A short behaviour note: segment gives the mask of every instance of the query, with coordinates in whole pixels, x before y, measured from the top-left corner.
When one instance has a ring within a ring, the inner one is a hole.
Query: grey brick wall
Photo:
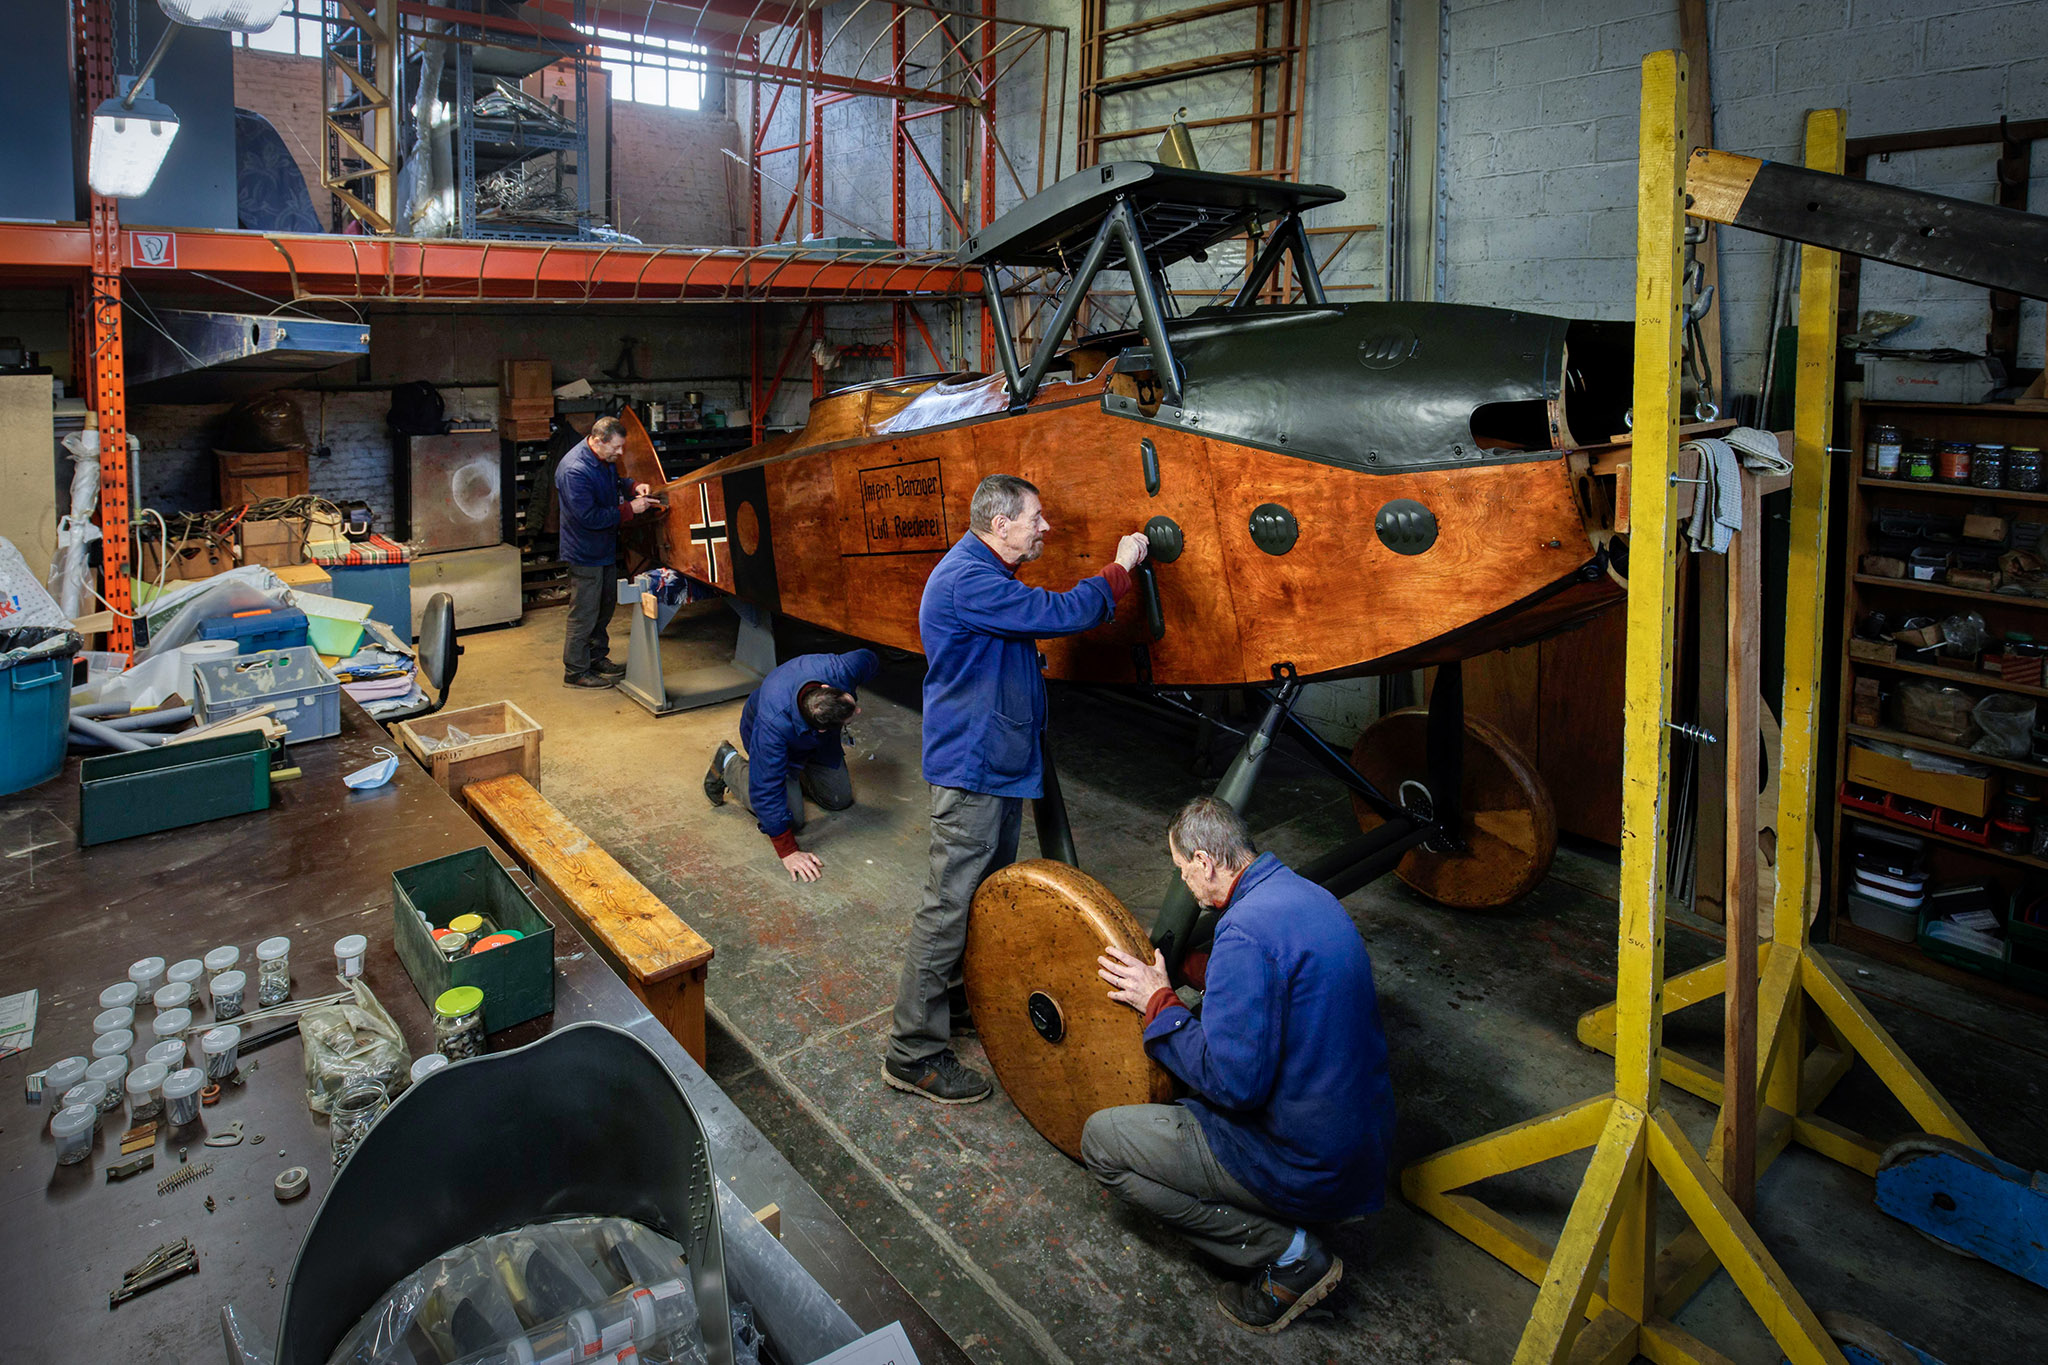
[[[1634,257],[1638,72],[1643,54],[1678,44],[1677,7],[1669,0],[1449,0],[1451,42],[1448,279],[1451,300],[1603,318],[1629,317]],[[1708,6],[1716,146],[1776,160],[1800,158],[1805,114],[1810,108],[1846,106],[1850,137],[2044,116],[2048,111],[2048,31],[2035,4],[1944,0],[1721,0]],[[1720,239],[1722,313],[1730,392],[1754,391],[1761,379],[1773,243],[1754,234],[1724,229]],[[1862,305],[1922,315],[1900,344],[1980,348],[1989,313],[1983,291],[1884,267],[1867,267]],[[1871,169],[1871,178],[1981,200],[1991,198],[1990,153],[1979,151],[1901,155]],[[2029,305],[2022,352],[2041,362],[2042,313]],[[2037,208],[2048,206],[2047,167],[2037,158],[2033,191]]]

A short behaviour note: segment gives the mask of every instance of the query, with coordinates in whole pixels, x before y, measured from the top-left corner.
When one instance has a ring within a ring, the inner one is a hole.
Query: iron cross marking
[[[703,520],[691,526],[691,539],[704,545],[708,567],[709,581],[714,585],[719,582],[716,546],[727,542],[727,523],[723,520],[713,521],[708,479],[699,482],[700,507]]]

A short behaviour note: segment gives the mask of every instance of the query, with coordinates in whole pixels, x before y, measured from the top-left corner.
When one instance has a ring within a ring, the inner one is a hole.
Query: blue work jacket
[[[841,654],[821,653],[798,656],[775,668],[745,702],[739,731],[748,759],[748,800],[762,833],[773,839],[793,829],[793,819],[787,803],[786,780],[809,764],[838,768],[843,762],[840,727],[820,731],[810,726],[797,707],[801,692],[809,683],[822,683],[844,692],[854,692],[878,673],[880,660],[873,650],[861,649]]]
[[[974,533],[968,532],[947,552],[926,582],[919,613],[920,636],[928,664],[923,690],[923,776],[932,784],[1003,797],[1038,797],[1043,793],[1039,738],[1046,719],[1046,695],[1038,659],[1037,638],[1080,633],[1114,618],[1115,592],[1105,576],[1091,576],[1064,593],[1018,583],[1011,568]]]
[[[587,440],[578,443],[558,461],[554,478],[558,501],[559,551],[564,563],[581,566],[608,566],[617,559],[617,529],[630,515],[623,508],[632,498],[633,483],[618,472],[617,467],[598,458],[590,449]]]
[[[1337,899],[1266,852],[1245,869],[1217,926],[1200,1019],[1176,1003],[1162,1010],[1144,1030],[1146,1051],[1197,1093],[1180,1101],[1195,1113],[1219,1163],[1277,1213],[1305,1221],[1334,1221],[1381,1207],[1394,1120],[1387,1042],[1379,1017],[1369,955],[1360,933]]]

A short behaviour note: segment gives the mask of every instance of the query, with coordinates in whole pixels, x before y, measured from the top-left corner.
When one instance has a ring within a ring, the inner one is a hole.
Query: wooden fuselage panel
[[[1100,385],[1086,382],[1030,409],[941,427],[818,444],[809,432],[730,457],[668,487],[670,563],[693,577],[812,623],[879,644],[919,651],[917,615],[926,577],[966,529],[971,492],[989,473],[1019,474],[1041,488],[1050,528],[1043,556],[1018,575],[1031,585],[1064,591],[1110,562],[1120,537],[1163,515],[1180,525],[1186,544],[1177,561],[1156,564],[1165,634],[1154,641],[1138,593],[1125,601],[1113,623],[1078,636],[1042,642],[1049,678],[1114,683],[1138,681],[1142,667],[1158,686],[1218,686],[1269,681],[1274,664],[1291,661],[1302,675],[1372,672],[1371,665],[1494,615],[1573,575],[1594,553],[1572,493],[1565,458],[1404,473],[1368,473],[1219,440],[1103,411]],[[1401,555],[1380,542],[1373,523],[1383,505],[1404,497],[1423,504],[1437,516],[1439,537],[1422,555]],[[1252,511],[1266,504],[1285,506],[1299,525],[1299,540],[1282,555],[1267,554],[1251,538]],[[1159,492],[1147,494],[1140,442],[1148,438],[1158,450]],[[772,560],[772,589],[745,569]],[[1498,628],[1483,648],[1501,647]]]

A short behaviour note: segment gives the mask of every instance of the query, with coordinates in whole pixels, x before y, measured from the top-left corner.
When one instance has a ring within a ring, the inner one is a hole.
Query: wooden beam
[[[1727,946],[1724,1003],[1724,1096],[1720,1116],[1723,1185],[1745,1217],[1753,1215],[1756,1176],[1758,991],[1758,856],[1757,813],[1760,779],[1759,664],[1762,617],[1762,503],[1753,479],[1741,475],[1743,521],[1727,558],[1726,665],[1727,722],[1724,729],[1725,827]]]

